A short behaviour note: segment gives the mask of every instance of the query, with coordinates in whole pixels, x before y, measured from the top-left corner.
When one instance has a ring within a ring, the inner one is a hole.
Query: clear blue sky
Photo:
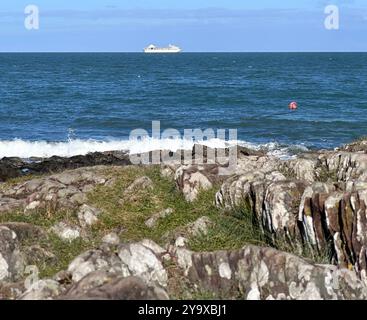
[[[186,51],[367,51],[367,0],[181,0],[78,0],[0,0],[0,51],[141,51],[143,47],[151,43],[159,45],[178,44]],[[329,31],[324,28],[324,9],[327,4],[339,5],[340,12],[340,31]],[[24,8],[30,4],[36,4],[40,10],[40,29],[36,31],[29,31],[24,28]]]

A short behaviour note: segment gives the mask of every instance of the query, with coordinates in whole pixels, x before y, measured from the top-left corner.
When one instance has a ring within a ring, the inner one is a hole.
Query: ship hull
[[[182,51],[180,50],[144,50],[145,53],[152,54],[160,54],[164,53],[164,54],[168,53],[172,54],[170,53],[179,53]]]

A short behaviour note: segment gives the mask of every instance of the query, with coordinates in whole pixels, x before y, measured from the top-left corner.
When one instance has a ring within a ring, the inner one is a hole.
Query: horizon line
[[[311,50],[301,51],[294,51],[280,50],[278,51],[185,51],[178,53],[165,53],[147,54],[148,55],[176,55],[192,53],[199,53],[197,54],[204,53],[367,53],[367,51],[315,51]],[[101,53],[137,53],[146,54],[142,51],[0,51],[0,54],[29,53],[96,53],[94,54]]]

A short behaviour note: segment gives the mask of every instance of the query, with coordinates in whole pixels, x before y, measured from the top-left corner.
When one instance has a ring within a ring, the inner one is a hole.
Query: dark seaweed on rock
[[[25,161],[19,158],[4,158],[0,160],[0,181],[5,181],[9,179],[15,178],[31,174],[40,174],[55,173],[63,171],[63,170],[100,165],[129,165],[130,163],[128,155],[123,152],[113,151],[111,152],[105,152],[101,153],[97,152],[84,155],[69,157],[62,157],[54,156],[47,159],[30,159],[34,161]]]

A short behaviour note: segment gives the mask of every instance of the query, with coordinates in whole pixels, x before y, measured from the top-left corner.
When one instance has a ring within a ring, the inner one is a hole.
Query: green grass
[[[139,168],[131,167],[124,170],[119,170],[114,175],[116,178],[116,184],[111,187],[107,187],[103,186],[96,189],[89,195],[90,203],[104,211],[100,222],[94,229],[99,232],[104,233],[121,227],[124,231],[121,236],[122,240],[127,241],[137,241],[147,238],[151,239],[163,245],[167,233],[178,228],[182,227],[204,215],[211,217],[218,216],[219,212],[214,203],[214,199],[215,189],[201,192],[197,200],[193,203],[186,202],[183,196],[176,188],[173,182],[167,178],[161,177],[160,172],[158,167]],[[121,202],[123,190],[137,178],[143,175],[145,175],[152,179],[154,185],[153,190],[141,190],[134,195],[134,199],[126,199],[130,201]],[[157,226],[151,229],[145,226],[145,222],[153,214],[168,208],[173,208],[173,213],[167,217],[160,220]]]
[[[81,253],[89,249],[98,247],[103,236],[108,233],[118,230],[123,230],[119,234],[122,241],[127,242],[139,241],[146,238],[150,239],[163,246],[175,237],[175,231],[185,234],[185,226],[203,216],[209,217],[213,223],[207,234],[189,238],[189,248],[194,251],[209,251],[239,249],[246,245],[270,246],[278,249],[302,255],[318,262],[328,262],[330,255],[326,252],[315,255],[303,248],[294,247],[292,240],[282,239],[274,239],[271,235],[263,232],[250,209],[246,203],[231,211],[224,211],[216,207],[214,201],[218,185],[209,190],[200,192],[197,200],[192,203],[188,203],[177,189],[174,182],[167,178],[162,177],[158,166],[143,167],[130,166],[118,168],[114,167],[106,169],[106,175],[115,178],[115,184],[111,186],[98,186],[88,196],[88,203],[102,210],[98,223],[89,230],[86,238],[76,240],[70,243],[63,241],[50,232],[46,239],[28,239],[24,245],[38,244],[56,256],[55,263],[40,262],[38,266],[42,277],[49,277],[61,270],[65,270],[70,262]],[[0,222],[25,222],[42,227],[46,231],[57,222],[62,221],[77,224],[76,212],[70,211],[63,211],[51,212],[43,210],[26,215],[20,211],[0,215]],[[134,180],[145,175],[153,181],[154,189],[138,190],[128,198],[124,199],[123,192]],[[171,207],[174,213],[163,219],[159,220],[157,226],[151,229],[146,226],[145,222],[151,215]],[[211,298],[210,293],[199,293],[198,298]],[[182,284],[178,283],[177,288]]]
[[[73,241],[69,243],[62,240],[57,236],[51,233],[48,238],[41,241],[40,245],[47,250],[55,254],[57,259],[55,263],[51,264],[44,262],[38,265],[40,272],[40,277],[43,278],[51,277],[61,270],[66,270],[71,261],[84,251],[94,248],[98,245],[99,241],[87,241],[80,238]]]
[[[189,245],[192,250],[197,251],[207,251],[226,250],[239,249],[246,245],[251,244],[261,246],[267,245],[266,237],[247,208],[239,207],[235,211],[229,212],[223,212],[212,217],[214,224],[208,231],[207,235],[201,235],[190,240]]]
[[[181,228],[204,215],[214,218],[219,215],[219,211],[214,204],[215,189],[201,192],[198,200],[193,203],[187,203],[182,195],[176,188],[174,182],[166,178],[161,177],[159,167],[151,167],[128,167],[107,169],[106,175],[115,177],[116,183],[112,186],[99,186],[89,194],[89,199],[88,203],[102,210],[99,222],[88,231],[88,237],[84,239],[79,239],[70,243],[63,241],[49,231],[46,240],[36,239],[28,239],[23,245],[39,244],[45,249],[56,255],[56,262],[52,265],[43,264],[38,266],[43,276],[50,276],[66,268],[71,261],[79,254],[88,249],[98,246],[102,237],[106,234],[118,230],[123,230],[120,236],[122,241],[129,242],[137,241],[148,238],[164,246],[166,239],[166,236],[170,231]],[[42,227],[46,231],[60,220],[73,224],[77,224],[76,212],[70,211],[64,211],[50,212],[46,210],[39,210],[28,214],[18,211],[7,213],[0,215],[0,223],[7,222],[23,222]],[[123,191],[136,179],[144,175],[150,177],[154,184],[153,190],[139,190],[131,197],[121,202],[123,198]],[[145,225],[145,221],[153,214],[172,207],[173,213],[160,221],[156,227],[151,229]]]

